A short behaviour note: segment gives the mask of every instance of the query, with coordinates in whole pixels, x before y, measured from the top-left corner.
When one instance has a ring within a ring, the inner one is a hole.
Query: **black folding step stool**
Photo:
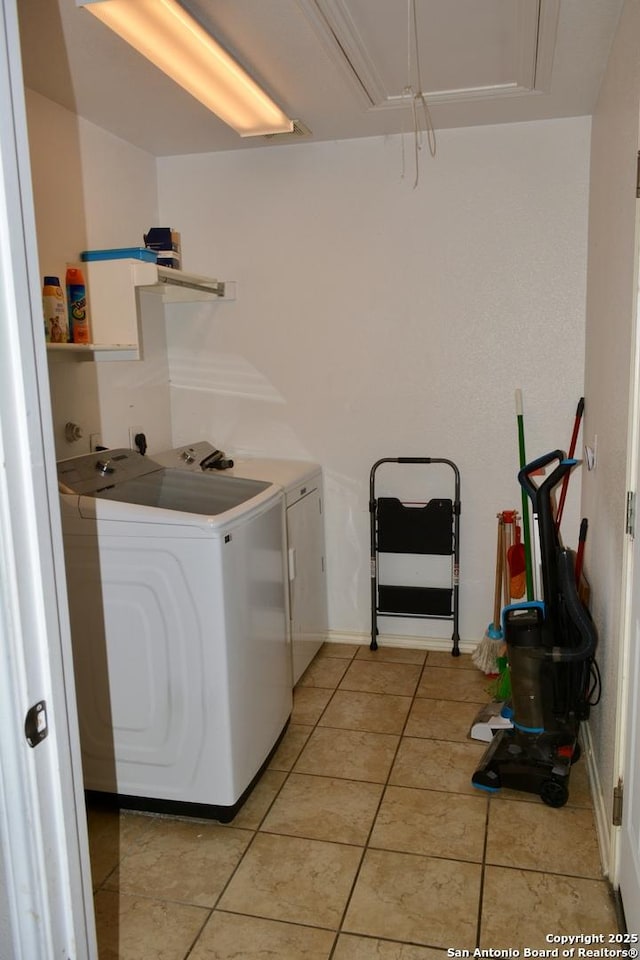
[[[461,506],[460,501],[460,475],[457,466],[449,459],[415,457],[381,458],[373,466],[370,473],[371,591],[372,622],[370,650],[377,650],[378,616],[449,620],[453,622],[452,655],[459,656],[458,610],[459,606],[459,530]],[[383,464],[445,464],[453,470],[454,494],[452,499],[434,498],[419,504],[404,502],[394,497],[376,497],[375,490],[376,471]],[[381,583],[379,577],[379,555],[384,553],[451,556],[451,580],[449,587],[420,585],[401,585]]]

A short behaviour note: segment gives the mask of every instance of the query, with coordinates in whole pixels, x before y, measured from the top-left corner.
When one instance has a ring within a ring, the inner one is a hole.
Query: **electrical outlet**
[[[91,433],[89,437],[90,447],[90,451],[95,452],[98,448],[102,446],[102,439],[100,433]]]
[[[144,426],[140,425],[133,425],[129,427],[129,447],[133,450],[138,451],[138,446],[135,440],[136,436],[140,434],[145,435],[145,430]]]

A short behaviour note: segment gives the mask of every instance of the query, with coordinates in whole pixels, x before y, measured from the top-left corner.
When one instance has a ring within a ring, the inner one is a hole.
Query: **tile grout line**
[[[289,770],[277,772],[284,772],[285,776],[257,823],[256,827],[250,829],[253,835],[242,854],[223,886],[210,909],[207,917],[184,957],[185,960],[191,955],[210,920],[216,911],[221,900],[248,853],[254,844],[262,826],[285,786],[290,777],[296,762],[306,744],[306,740],[293,760]],[[225,911],[232,914],[242,916],[251,916],[250,914],[238,913],[231,911]],[[313,730],[317,724],[317,723],[311,726]]]
[[[341,935],[349,933],[343,929],[345,920],[358,882],[365,857],[369,848],[369,844],[385,795],[391,773],[394,766],[411,710],[415,701],[415,695],[421,679],[426,661],[426,656],[414,690],[409,707],[407,711],[394,753],[389,765],[387,776],[381,790],[380,795],[362,851],[359,863],[353,879],[337,929],[332,950],[327,960],[332,960]],[[366,662],[366,658],[361,658]]]
[[[309,738],[310,739],[313,733],[318,727],[322,718],[328,709],[333,700],[344,677],[348,671],[350,666],[356,660],[358,649],[347,661],[347,665],[336,684],[326,704],[317,717]],[[338,945],[342,924],[347,907],[345,907],[345,909],[335,931],[331,948],[328,955],[327,960],[332,960]],[[356,878],[359,874],[360,867],[366,849],[364,846],[356,873]],[[292,765],[291,773],[300,755],[300,753]],[[347,900],[347,906],[350,899],[350,894]]]
[[[484,900],[484,890],[486,871],[486,858],[488,843],[490,812],[490,803],[489,798],[486,798],[485,831],[481,867],[480,884],[478,902],[478,909],[476,929],[476,947],[479,949],[482,929],[482,920]]]
[[[207,913],[207,915],[189,947],[184,955],[183,960],[188,960],[197,944],[214,912],[215,907],[212,907]]]
[[[429,655],[428,650],[421,666],[420,674],[416,683],[413,694],[398,739],[398,743],[394,752],[375,813],[365,843],[362,856],[351,887],[337,932],[333,950],[332,950],[328,960],[332,960],[339,938],[341,934],[350,935],[356,935],[343,929],[344,922],[349,909],[367,852],[371,849],[378,849],[370,847],[371,838],[374,831],[377,819],[389,786],[393,769],[404,738],[411,713],[416,701],[424,698],[419,698],[417,694],[428,665]],[[420,943],[415,943],[415,945],[423,949],[442,949],[441,947],[432,945],[431,946]],[[369,939],[376,940],[388,940],[388,942],[397,942],[392,941],[387,938],[374,937],[368,935]],[[441,859],[450,861],[454,858],[446,857],[431,857],[431,859]],[[485,849],[486,847],[486,818],[485,820]],[[381,663],[394,662],[403,662],[401,661],[380,661]],[[431,669],[442,669],[434,664]],[[461,859],[456,862],[464,863],[469,862]],[[413,941],[401,941],[407,944]],[[406,853],[406,851],[397,851],[399,852]],[[450,791],[439,791],[448,793]],[[426,738],[432,740],[435,738]]]
[[[206,926],[217,909],[220,902],[229,886],[236,875],[247,855],[255,843],[258,835],[261,831],[261,827],[265,821],[292,774],[296,763],[305,747],[308,739],[301,745],[299,750],[293,759],[288,770],[278,772],[285,772],[285,776],[258,822],[256,827],[252,829],[253,835],[231,873],[227,879],[210,910],[209,914],[198,935],[192,944],[184,959],[188,960],[188,956],[192,953]],[[314,724],[308,724],[314,731],[318,724],[318,721],[324,712],[325,707],[317,719]],[[253,916],[250,914],[242,913],[233,911],[225,911],[231,914],[239,916]],[[334,694],[328,701],[329,704]],[[349,664],[353,657],[348,660]]]
[[[253,836],[243,851],[241,856],[224,885],[211,909],[212,914],[217,908],[229,885],[235,876],[249,851],[253,846],[262,826],[288,781],[299,758],[306,745],[309,738],[307,738],[300,748],[292,761],[288,770],[278,771],[285,774],[284,779],[274,794],[266,809],[258,821],[257,826],[252,828]],[[317,725],[317,720],[315,724],[308,724],[314,731]],[[250,914],[240,914],[240,916],[250,916]]]
[[[362,851],[358,867],[355,874],[336,933],[333,946],[328,959],[333,958],[341,934],[349,934],[343,928],[344,922],[350,906],[356,886],[358,882],[365,857],[369,848],[370,840],[387,790],[392,773],[405,733],[411,712],[417,699],[423,699],[416,696],[428,665],[429,655],[427,650],[422,664],[415,664],[421,667],[413,692],[410,698],[410,703],[402,725],[402,729],[398,735],[398,741],[391,760],[385,781],[382,785],[382,790]],[[314,731],[320,725],[320,721],[325,714],[339,689],[354,693],[362,692],[377,693],[379,691],[370,691],[352,690],[347,687],[341,688],[350,666],[357,660],[361,662],[376,662],[376,658],[363,657],[358,659],[357,652],[349,661],[349,665],[343,672],[334,687],[331,696],[312,727],[312,732],[306,742],[310,739]],[[379,664],[394,663],[404,663],[404,661],[393,661],[379,660]],[[343,729],[345,728],[322,727],[322,729]],[[434,664],[432,669],[443,669]],[[379,695],[385,696],[390,694],[383,693]],[[298,753],[294,766],[300,755]],[[452,859],[443,857],[438,859]],[[317,777],[323,774],[316,774]],[[462,860],[458,862],[467,862]]]
[[[394,753],[390,763],[386,778],[381,791],[379,800],[364,844],[361,858],[352,883],[338,927],[334,945],[328,960],[332,960],[340,935],[350,933],[343,929],[345,920],[359,879],[363,863],[366,856],[377,819],[385,797],[392,771],[396,761],[407,725],[410,714],[416,699],[416,695],[425,670],[428,657],[428,653],[424,659],[402,727]]]

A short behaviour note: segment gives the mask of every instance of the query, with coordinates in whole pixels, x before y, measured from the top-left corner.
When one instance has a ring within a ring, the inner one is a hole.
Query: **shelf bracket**
[[[214,281],[210,283],[191,281],[181,278],[158,274],[158,282],[170,286],[176,286],[213,294],[218,297],[225,297],[225,283],[222,281]]]

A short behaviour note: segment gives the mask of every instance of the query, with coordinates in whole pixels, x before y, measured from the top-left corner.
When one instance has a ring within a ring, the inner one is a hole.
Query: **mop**
[[[472,654],[472,661],[484,674],[494,675],[498,672],[497,660],[503,645],[503,634],[500,620],[503,571],[505,559],[504,541],[504,519],[501,512],[498,516],[498,529],[497,546],[493,620],[489,625],[484,636]]]
[[[492,686],[495,687],[492,697],[488,704],[480,709],[472,724],[468,735],[470,739],[489,742],[497,731],[512,728],[512,723],[508,714],[503,717],[503,711],[510,692],[509,676],[504,651],[503,632],[500,625],[501,605],[501,591],[505,589],[505,602],[509,602],[507,583],[508,575],[506,560],[505,513],[500,513],[498,517],[498,541],[496,565],[496,582],[494,604],[494,618],[481,642],[472,655],[473,662],[485,673],[495,676]]]

